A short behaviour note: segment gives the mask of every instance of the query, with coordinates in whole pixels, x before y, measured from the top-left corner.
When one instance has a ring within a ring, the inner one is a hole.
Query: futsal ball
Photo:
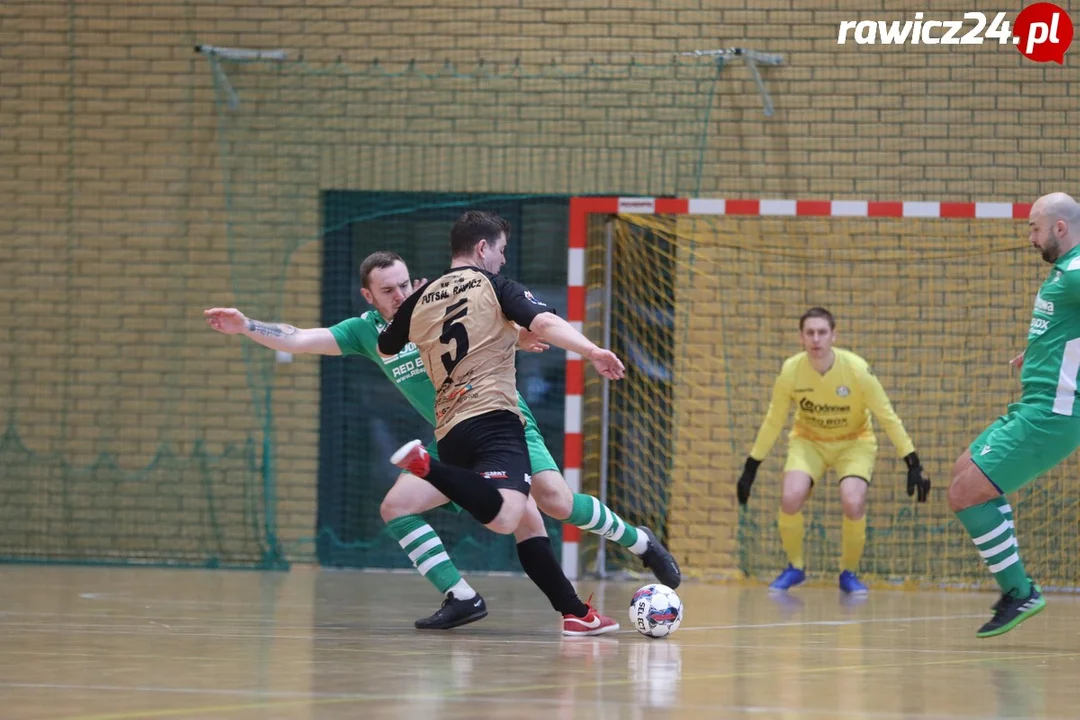
[[[663,638],[673,633],[679,628],[683,615],[682,601],[675,591],[663,584],[649,584],[634,592],[629,609],[630,622],[642,634],[651,638]]]

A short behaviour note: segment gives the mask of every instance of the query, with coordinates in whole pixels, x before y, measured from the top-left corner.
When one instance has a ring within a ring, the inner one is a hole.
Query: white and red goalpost
[[[586,252],[589,215],[637,214],[831,217],[864,218],[894,218],[1025,219],[1030,211],[1030,203],[903,201],[733,199],[628,197],[575,197],[570,200],[569,211],[567,317],[574,327],[582,332],[586,316]],[[571,491],[580,493],[583,457],[583,400],[585,385],[585,362],[580,356],[568,352],[566,362],[564,434],[564,475]],[[578,578],[581,529],[570,525],[563,525],[562,566],[570,579]]]

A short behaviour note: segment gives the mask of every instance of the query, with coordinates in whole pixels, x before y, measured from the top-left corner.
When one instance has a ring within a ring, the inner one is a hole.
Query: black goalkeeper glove
[[[756,476],[757,471],[762,461],[756,460],[752,457],[748,457],[745,464],[743,471],[738,480],[737,485],[737,496],[739,504],[745,506],[747,503],[751,493],[751,488]]]
[[[923,467],[916,453],[913,452],[903,458],[908,468],[907,477],[907,493],[909,497],[913,496],[918,489],[918,502],[926,502],[927,500],[931,484],[929,476]]]

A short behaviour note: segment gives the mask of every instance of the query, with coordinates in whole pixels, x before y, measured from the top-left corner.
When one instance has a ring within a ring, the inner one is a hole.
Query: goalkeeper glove
[[[762,461],[757,460],[752,457],[747,457],[743,471],[738,480],[737,485],[737,496],[739,504],[745,506],[750,496],[751,488],[756,476],[757,471]]]
[[[913,496],[918,489],[918,502],[926,502],[927,500],[931,484],[929,476],[923,467],[916,453],[913,452],[903,458],[908,468],[907,475],[907,493],[909,497]]]

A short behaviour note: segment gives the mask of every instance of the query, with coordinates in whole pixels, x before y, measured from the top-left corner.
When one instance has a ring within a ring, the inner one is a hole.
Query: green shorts
[[[523,401],[518,406],[525,419],[525,433],[533,475],[545,471],[559,471],[559,466],[547,449],[535,419]]]
[[[1056,414],[1047,409],[1025,404],[1015,403],[1008,407],[1007,414],[997,419],[971,443],[970,448],[973,461],[999,490],[1006,494],[1016,491],[1063,461],[1080,446],[1080,418]]]
[[[532,475],[545,471],[558,471],[559,467],[547,448],[534,418],[526,406],[518,406],[525,418],[525,434],[531,466]],[[437,441],[433,439],[426,445],[426,449],[433,458],[438,459]],[[450,502],[440,507],[459,514],[462,510],[456,503]]]

